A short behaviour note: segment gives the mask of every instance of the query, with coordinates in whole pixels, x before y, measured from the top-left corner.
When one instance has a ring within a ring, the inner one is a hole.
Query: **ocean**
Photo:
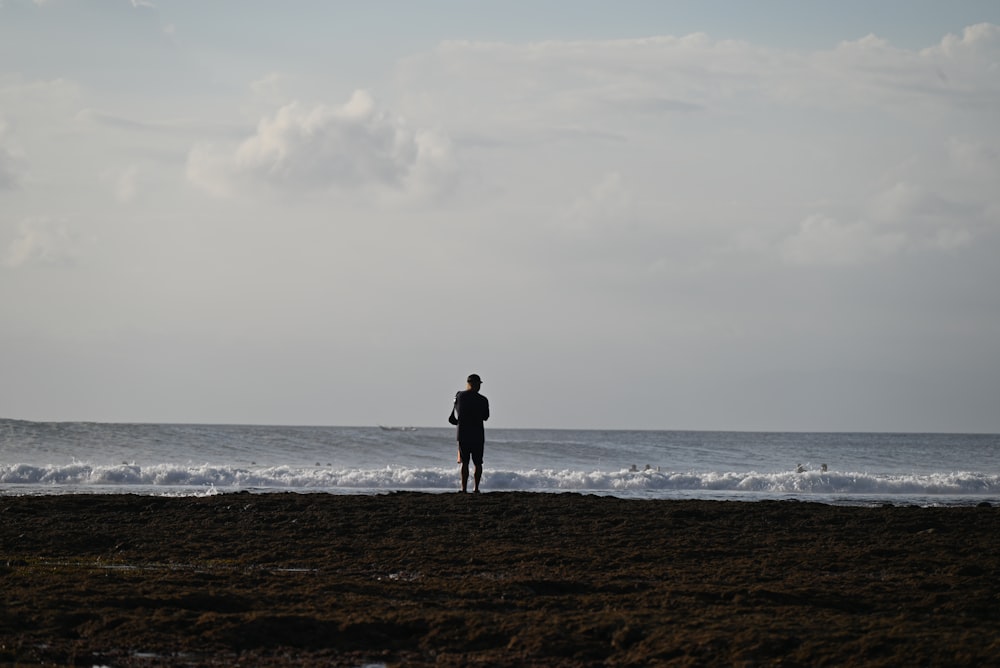
[[[503,429],[488,429],[482,491],[578,492],[634,498],[745,500],[792,499],[842,505],[975,505],[983,502],[1000,503],[1000,434],[837,433]],[[192,496],[242,491],[359,494],[387,493],[396,491],[455,492],[460,484],[453,430],[449,428],[140,424],[73,422],[34,422],[4,419],[0,421],[0,495],[95,493]]]

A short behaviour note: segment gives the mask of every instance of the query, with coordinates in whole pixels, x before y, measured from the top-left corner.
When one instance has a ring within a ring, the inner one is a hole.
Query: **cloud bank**
[[[998,386],[1000,202],[1000,27],[979,22],[919,48],[903,47],[876,34],[811,33],[797,49],[752,38],[720,39],[707,32],[608,39],[577,37],[631,33],[603,27],[497,25],[492,42],[451,37],[484,34],[466,22],[447,35],[435,20],[399,39],[366,4],[355,8],[372,32],[362,40],[328,18],[341,11],[324,2],[281,13],[260,3],[47,3],[42,9],[25,0],[0,9],[0,299],[5,310],[22,316],[0,322],[0,349],[17,351],[3,404],[24,417],[429,424],[455,380],[474,369],[490,378],[501,421],[518,426],[917,429],[996,427]],[[377,416],[387,377],[402,396],[397,416]],[[567,400],[553,407],[542,392],[555,378]],[[246,30],[230,29],[236,8]],[[416,22],[426,13],[399,8]],[[674,24],[649,21],[650,32]]]

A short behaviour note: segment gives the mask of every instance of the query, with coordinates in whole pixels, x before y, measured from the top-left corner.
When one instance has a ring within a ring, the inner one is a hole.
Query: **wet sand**
[[[839,507],[793,502],[642,501],[571,494],[489,493],[480,495],[399,493],[379,496],[245,493],[202,498],[169,498],[127,495],[0,497],[0,665],[57,665],[440,666],[868,665],[1000,665],[1000,508]]]

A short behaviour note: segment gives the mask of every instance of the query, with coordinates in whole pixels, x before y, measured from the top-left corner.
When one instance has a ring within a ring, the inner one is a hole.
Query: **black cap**
[[[467,382],[471,384],[475,384],[479,385],[483,383],[479,375],[474,373],[468,376]]]

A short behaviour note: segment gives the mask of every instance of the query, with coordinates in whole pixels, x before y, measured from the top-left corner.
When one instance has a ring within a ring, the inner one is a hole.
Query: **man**
[[[485,438],[484,422],[489,418],[489,400],[479,392],[482,382],[478,374],[470,374],[467,379],[467,389],[456,394],[454,413],[457,415],[457,435],[459,454],[461,465],[461,492],[467,492],[470,458],[474,465],[474,493],[479,493],[482,474],[482,466]]]

